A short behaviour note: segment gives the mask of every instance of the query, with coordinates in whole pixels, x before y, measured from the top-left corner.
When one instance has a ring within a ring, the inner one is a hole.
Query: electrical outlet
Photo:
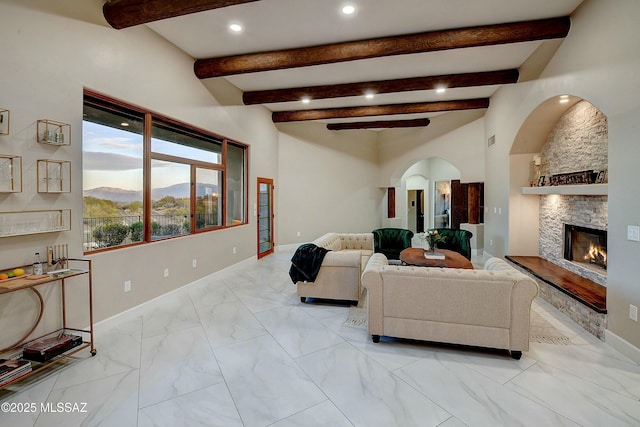
[[[634,226],[628,225],[627,230],[627,239],[633,241],[640,241],[640,227],[638,226]]]
[[[124,292],[130,292],[131,290],[131,282],[132,281],[128,280],[124,282]]]
[[[169,270],[170,269],[166,268],[164,270],[164,276],[166,279],[169,275]]]
[[[297,233],[297,237],[300,237],[301,236],[301,232],[299,230]]]
[[[237,252],[237,248],[235,247],[233,247],[232,252],[234,254],[238,253]]]
[[[629,318],[632,320],[637,322],[638,310],[637,306],[630,304],[629,309]]]
[[[192,262],[192,267],[195,268],[197,267],[197,259],[193,259]]]

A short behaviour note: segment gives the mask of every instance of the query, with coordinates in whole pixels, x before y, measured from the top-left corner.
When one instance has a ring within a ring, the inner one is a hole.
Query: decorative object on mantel
[[[549,176],[549,185],[553,186],[562,185],[590,184],[594,184],[599,173],[598,171],[588,170],[585,171],[568,173],[556,174]]]
[[[608,170],[606,169],[599,171],[597,177],[595,181],[596,184],[601,184],[608,183]]]
[[[446,237],[439,234],[437,230],[430,230],[426,232],[418,233],[417,234],[418,239],[428,244],[428,248],[424,251],[433,253],[437,247],[438,243],[443,243],[446,241]]]

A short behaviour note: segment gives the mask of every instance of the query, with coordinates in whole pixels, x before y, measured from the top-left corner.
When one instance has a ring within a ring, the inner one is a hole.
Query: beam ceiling
[[[451,88],[507,84],[518,82],[519,73],[517,69],[445,75],[379,81],[363,82],[282,89],[255,91],[248,91],[243,94],[243,101],[245,105],[298,101],[305,97],[312,99],[322,99],[355,96],[361,96],[367,93],[378,94],[403,92],[423,90],[433,90],[440,87]]]
[[[379,57],[410,54],[473,47],[562,38],[568,34],[570,23],[569,17],[547,19],[434,31],[421,33],[331,44],[274,51],[196,60],[194,70],[197,77],[201,79],[248,73],[310,66]]]
[[[344,130],[367,129],[383,129],[396,128],[419,127],[425,127],[429,125],[430,121],[427,117],[422,119],[406,120],[382,121],[372,121],[340,123],[331,123],[326,126],[328,130]]]
[[[104,4],[103,9],[103,14],[108,23],[115,29],[121,29],[164,19],[230,6],[257,1],[260,0],[146,0],[112,0]]]
[[[272,119],[274,123],[285,122],[330,119],[363,117],[402,114],[413,114],[474,109],[488,108],[489,104],[489,98],[482,98],[466,100],[403,104],[397,104],[373,106],[318,109],[283,111],[272,113]]]

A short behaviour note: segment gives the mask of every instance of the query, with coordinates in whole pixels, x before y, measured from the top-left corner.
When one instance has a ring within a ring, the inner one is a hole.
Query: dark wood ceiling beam
[[[382,129],[397,128],[420,127],[425,127],[429,125],[430,121],[427,117],[422,119],[408,120],[382,121],[361,122],[339,123],[335,123],[327,124],[327,129],[332,130],[344,130],[367,129]]]
[[[197,77],[201,79],[247,73],[293,68],[388,56],[419,53],[473,47],[561,38],[567,36],[570,26],[570,17],[561,17],[548,19],[435,31],[399,36],[395,36],[309,47],[197,60],[194,65],[194,70]]]
[[[247,105],[298,101],[305,97],[312,99],[322,99],[355,96],[362,96],[368,93],[379,94],[436,89],[440,87],[452,88],[507,84],[516,83],[519,77],[518,69],[507,69],[509,70],[443,75],[379,81],[361,82],[353,83],[282,89],[255,91],[248,91],[243,94],[243,102]]]
[[[103,5],[103,14],[108,23],[115,29],[121,29],[164,19],[210,10],[229,6],[257,1],[260,0],[145,0],[111,0]]]
[[[375,116],[405,114],[412,114],[475,109],[488,108],[489,104],[489,98],[482,98],[478,99],[405,104],[396,104],[373,106],[351,107],[323,109],[300,110],[272,112],[272,119],[274,123],[284,122],[344,118],[349,118]]]

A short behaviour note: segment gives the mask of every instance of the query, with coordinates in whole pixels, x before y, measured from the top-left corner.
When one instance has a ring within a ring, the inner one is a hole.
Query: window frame
[[[246,225],[249,223],[249,209],[248,205],[249,189],[248,185],[249,157],[250,146],[244,143],[149,110],[105,95],[85,88],[83,94],[83,109],[88,98],[93,98],[102,106],[112,109],[116,113],[131,111],[143,115],[143,212],[144,234],[142,241],[102,248],[83,250],[85,254],[91,254],[185,237]],[[190,211],[190,229],[189,233],[156,239],[152,239],[151,165],[153,159],[183,164],[190,166],[190,199],[189,203]],[[178,131],[190,136],[221,141],[221,163],[212,163],[161,153],[155,153],[151,151],[152,141],[152,133],[154,122],[173,127]],[[196,207],[197,203],[196,188],[196,172],[198,168],[220,172],[219,195],[219,209],[221,209],[221,224],[216,226],[197,228],[196,223]],[[227,224],[227,147],[229,143],[242,149],[244,154],[242,175],[244,183],[242,190],[244,202],[242,222]]]

